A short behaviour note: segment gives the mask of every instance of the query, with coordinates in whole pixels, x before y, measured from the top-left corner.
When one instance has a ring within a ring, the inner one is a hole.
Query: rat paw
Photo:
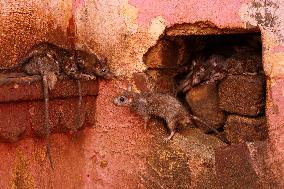
[[[170,135],[168,137],[164,138],[164,142],[167,143],[171,140],[175,133],[175,131],[171,131]]]
[[[92,75],[85,74],[81,74],[82,78],[86,80],[95,80],[96,78],[96,76]]]
[[[172,139],[168,137],[167,137],[163,139],[163,143],[168,144],[166,143],[170,143],[168,142]]]

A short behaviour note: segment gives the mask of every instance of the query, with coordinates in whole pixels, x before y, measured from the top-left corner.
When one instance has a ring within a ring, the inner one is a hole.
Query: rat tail
[[[190,118],[203,124],[200,125],[204,126],[203,125],[207,128],[208,128],[214,132],[219,139],[226,143],[230,143],[229,142],[224,135],[223,135],[216,129],[210,125],[208,124],[203,120],[196,116],[190,114],[190,116],[189,114]]]
[[[44,99],[44,121],[45,137],[47,153],[48,158],[52,169],[54,169],[53,164],[52,158],[51,155],[51,149],[49,137],[50,135],[49,118],[49,96],[48,92],[49,88],[48,75],[44,74],[42,76],[43,85]]]
[[[78,93],[78,97],[79,97],[78,101],[76,117],[76,124],[74,128],[73,129],[73,134],[76,133],[77,129],[80,128],[81,122],[81,117],[82,101],[82,91],[81,82],[78,78],[76,81],[77,81]]]

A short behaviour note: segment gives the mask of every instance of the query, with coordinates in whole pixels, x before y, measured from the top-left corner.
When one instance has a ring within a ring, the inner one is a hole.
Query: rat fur
[[[113,103],[118,106],[128,106],[133,111],[141,115],[144,119],[144,127],[146,127],[149,120],[151,116],[159,117],[165,120],[168,128],[171,134],[164,140],[167,142],[175,135],[176,129],[178,125],[187,126],[193,126],[192,120],[198,121],[202,123],[210,128],[219,135],[219,132],[215,129],[209,126],[203,121],[197,117],[190,114],[181,102],[176,98],[170,94],[153,92],[145,92],[137,93],[132,91],[130,87],[128,89],[114,99]]]
[[[76,123],[76,128],[74,128],[74,132],[81,124],[80,116],[81,112],[82,96],[80,79],[85,80],[96,79],[96,76],[107,79],[111,79],[112,75],[106,63],[107,59],[100,60],[95,54],[86,52],[81,50],[73,50],[65,49],[51,43],[47,42],[40,42],[27,51],[27,52],[22,58],[20,62],[15,67],[8,69],[20,72],[24,72],[29,75],[40,75],[42,79],[43,85],[43,89],[45,106],[44,115],[45,119],[44,126],[46,134],[47,152],[52,167],[53,169],[53,165],[51,157],[50,148],[49,137],[50,133],[49,122],[49,97],[48,92],[53,89],[57,81],[57,79],[65,75],[69,76],[77,81],[78,92],[79,97],[78,106],[78,113]]]
[[[43,88],[44,100],[44,122],[45,138],[46,142],[47,154],[52,168],[53,170],[53,163],[51,155],[50,143],[49,138],[50,133],[49,118],[49,94],[48,96],[49,90],[53,89],[59,74],[59,66],[57,62],[52,58],[47,56],[36,56],[29,59],[29,60],[25,65],[24,63],[23,69],[27,74],[32,75],[40,75],[42,79]]]
[[[76,50],[65,49],[63,48],[48,42],[40,42],[27,51],[27,52],[23,57],[20,62],[19,66],[25,65],[30,62],[30,60],[36,57],[40,57],[44,56],[49,57],[55,62],[56,62],[59,68],[59,73],[56,78],[54,76],[52,85],[55,85],[57,78],[66,75],[76,80],[78,91],[79,100],[78,101],[78,108],[75,128],[73,128],[73,133],[75,133],[77,129],[81,127],[81,109],[82,99],[81,80],[93,80],[99,77],[105,79],[111,79],[112,75],[107,64],[107,58],[99,59],[95,54],[80,50],[74,49]]]

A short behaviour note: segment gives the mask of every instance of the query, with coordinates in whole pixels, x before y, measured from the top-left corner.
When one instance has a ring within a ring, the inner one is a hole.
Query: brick
[[[265,117],[252,118],[248,117],[241,116],[235,115],[229,115],[226,122],[224,127],[225,133],[227,138],[230,143],[240,143],[249,142],[268,139],[267,138],[267,128],[266,121]]]
[[[42,89],[42,85],[39,78],[35,76],[25,76],[8,79],[3,75],[1,75],[0,106],[0,140],[6,142],[14,142],[24,137],[43,136],[44,134],[44,113],[44,107]],[[78,97],[78,92],[77,85],[75,80],[65,78],[57,82],[54,89],[50,93],[49,109],[50,127],[52,132],[66,132],[72,130],[76,125]],[[82,89],[82,93],[83,99],[81,113],[81,119],[85,124],[81,125],[82,128],[90,124],[96,120],[94,119],[95,113],[95,101],[98,90],[98,85],[97,81],[81,81]],[[5,78],[5,82],[3,82],[3,78]],[[34,82],[28,82],[32,80]]]
[[[212,84],[200,85],[191,89],[186,95],[186,100],[188,103],[191,109],[192,113],[200,118],[210,125],[215,128],[220,128],[226,120],[226,117],[219,107],[218,103],[218,99],[217,84],[213,83]],[[204,130],[205,132],[209,132],[210,130],[200,123],[196,122],[198,126]]]
[[[14,142],[22,138],[38,136],[40,137],[44,136],[44,105],[42,101],[28,101],[24,102],[0,103],[0,140],[6,142]],[[68,99],[54,99],[49,102],[49,108],[50,128],[52,133],[67,132],[71,130],[76,126],[77,110],[78,98],[70,98]],[[84,127],[91,126],[95,121],[95,104],[96,96],[89,96],[83,98],[81,114],[81,120],[83,123],[79,129]]]
[[[252,165],[250,161],[250,155],[248,150],[246,146],[238,145],[240,146],[230,146],[223,149],[217,150],[216,151],[216,169],[217,175],[219,179],[220,184],[226,188],[241,188],[245,186],[245,188],[255,188],[257,183],[257,179],[258,179],[256,172],[254,170]]]
[[[217,188],[234,188],[238,189],[248,188],[246,189],[255,188],[269,188],[273,185],[273,181],[270,176],[267,172],[267,166],[266,162],[267,158],[267,142],[254,142],[252,143],[231,145],[223,148],[220,148],[215,151],[216,171],[218,182]]]
[[[264,112],[265,102],[265,78],[260,75],[231,75],[226,78],[222,80],[219,86],[219,104],[221,109],[228,112],[233,113],[240,114],[238,115],[256,116]]]
[[[159,145],[153,148],[147,159],[146,170],[141,176],[143,179],[143,183],[149,188],[210,188],[216,184],[215,169],[214,150],[226,146],[223,142],[212,136],[204,134],[200,129],[194,128],[189,128],[175,134],[175,135],[168,145]],[[160,137],[161,133],[156,132],[157,137]],[[164,130],[160,129],[161,132]]]
[[[175,71],[170,69],[164,70],[165,69],[161,69],[159,70],[148,70],[146,73],[151,80],[155,83],[155,91],[165,93],[175,94],[175,82],[173,78],[175,73]]]
[[[176,67],[176,66],[178,59],[178,48],[177,48],[175,43],[171,41],[163,39],[164,40],[159,40],[157,44],[153,47],[145,54],[143,58],[146,65],[150,68],[167,68]]]
[[[33,82],[23,82],[19,83],[11,82],[1,83],[0,88],[1,86],[0,95],[0,102],[13,102],[17,101],[38,100],[43,99],[42,84],[40,81],[35,81]],[[50,99],[61,98],[78,97],[78,90],[77,85],[75,80],[65,78],[62,80],[58,80],[53,90],[49,92]],[[82,96],[91,95],[98,95],[98,80],[92,81],[81,81],[82,91]],[[37,76],[29,76],[23,78],[27,79],[33,79]],[[0,80],[5,76],[1,75]],[[21,78],[16,78],[19,79]]]
[[[133,78],[135,83],[135,85],[140,91],[144,92],[148,92],[152,90],[153,86],[153,84],[148,76],[144,73],[135,73],[137,74],[133,74]]]
[[[240,53],[236,53],[227,59],[226,58],[225,64],[227,64],[228,68],[228,73],[233,74],[240,75],[244,73],[258,73],[262,67],[262,59],[260,54],[252,53],[254,52],[250,52],[244,53],[246,52],[242,52]]]
[[[134,74],[133,78],[135,83],[135,86],[141,91],[146,92],[152,91],[165,93],[169,93],[174,95],[176,90],[175,87],[174,74],[174,70],[154,69],[156,70],[147,70],[146,73],[138,73]]]
[[[147,158],[147,175],[141,175],[147,188],[190,188],[191,182],[189,165],[188,164],[187,158],[185,153],[178,149],[173,149],[169,147],[164,146],[150,154],[149,158]]]
[[[217,138],[213,136],[203,133],[200,129],[194,128],[192,129],[187,129],[186,131],[176,135],[173,139],[173,143],[170,145],[175,149],[180,149],[187,155],[189,167],[191,174],[191,188],[213,188],[216,184],[216,177],[215,172],[216,174],[215,159],[215,149],[223,148],[228,145],[224,143]]]

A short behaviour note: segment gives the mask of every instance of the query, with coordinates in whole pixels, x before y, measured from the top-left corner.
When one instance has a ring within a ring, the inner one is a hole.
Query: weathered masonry
[[[284,26],[284,2],[276,0],[166,0],[130,0],[126,1],[118,0],[28,0],[0,0],[0,70],[12,68],[17,65],[27,50],[41,41],[46,41],[67,49],[81,49],[85,51],[94,52],[100,57],[106,57],[111,70],[115,75],[114,79],[82,82],[83,99],[81,117],[85,122],[75,135],[72,134],[78,100],[78,92],[75,81],[71,79],[59,80],[54,90],[50,92],[50,121],[51,131],[50,140],[52,157],[55,169],[51,170],[46,152],[46,147],[40,131],[43,119],[43,102],[40,81],[29,82],[29,77],[24,78],[24,82],[16,82],[21,76],[0,84],[0,188],[206,188],[283,188],[284,166],[284,78]],[[152,118],[146,130],[143,126],[143,118],[130,111],[127,107],[116,107],[112,102],[114,98],[129,86],[133,85],[136,92],[154,90],[173,94],[187,107],[190,112],[208,123],[228,139],[228,144],[220,140],[217,135],[200,123],[196,123],[197,128],[181,128],[167,145],[161,140],[168,135],[163,120]]]

